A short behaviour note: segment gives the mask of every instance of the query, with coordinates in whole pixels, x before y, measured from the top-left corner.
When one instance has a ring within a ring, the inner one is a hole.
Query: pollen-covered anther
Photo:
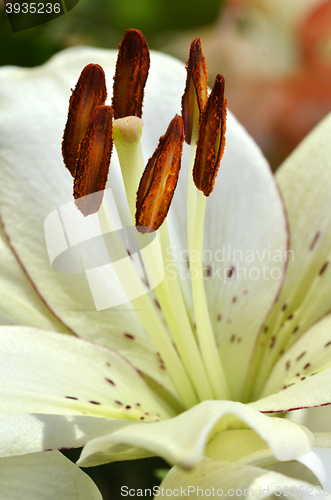
[[[162,224],[167,216],[177,183],[181,164],[181,157],[184,138],[183,122],[180,116],[176,115],[170,123],[165,135],[160,138],[158,146],[153,155],[148,162],[140,182],[137,194],[136,205],[136,226],[138,231],[143,234],[157,230]]]
[[[81,143],[74,184],[74,193],[75,203],[78,209],[86,216],[94,213],[99,210],[107,180],[113,144],[112,137],[112,131],[113,109],[109,106],[100,106],[95,112],[90,121],[83,139]]]
[[[126,32],[122,41],[118,49],[118,55],[114,79],[112,107],[113,105],[115,119],[122,118],[128,116],[136,116],[141,118],[144,93],[144,89],[148,74],[150,62],[149,52],[147,43],[142,33],[139,30],[131,29]]]
[[[186,87],[182,99],[182,113],[184,124],[185,139],[188,144],[192,144],[191,143],[194,115],[196,111],[196,107],[197,105],[200,116],[207,102],[208,76],[207,68],[204,55],[203,55],[201,47],[201,38],[196,38],[191,44],[189,56],[186,67],[187,73]]]
[[[213,88],[201,117],[197,144],[197,148],[193,172],[193,177],[196,187],[203,192],[205,196],[209,196],[213,190],[221,159],[224,153],[226,124],[227,100],[224,96],[224,75],[217,75],[215,81]]]
[[[75,176],[80,143],[84,135],[92,115],[97,108],[105,103],[107,96],[105,77],[102,67],[96,64],[89,64],[83,69],[74,91],[72,93],[69,104],[69,108],[67,122],[65,127],[62,145],[62,151],[64,163],[74,178]]]

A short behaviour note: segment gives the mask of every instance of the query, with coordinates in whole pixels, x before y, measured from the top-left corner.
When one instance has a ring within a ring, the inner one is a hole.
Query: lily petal
[[[214,492],[214,496],[222,496],[240,498],[245,498],[249,497],[254,499],[267,498],[274,495],[279,496],[284,488],[284,496],[286,497],[286,491],[291,491],[291,497],[296,498],[310,498],[316,496],[310,492],[313,492],[312,485],[304,481],[299,481],[275,472],[266,470],[260,468],[222,461],[216,461],[206,457],[193,471],[184,471],[177,466],[170,471],[160,486],[165,491],[169,491],[169,498],[176,498],[176,490],[189,492],[190,498],[199,498],[203,495],[209,496]]]
[[[25,327],[0,327],[0,368],[2,384],[1,391],[1,413],[45,413],[63,415],[86,415],[104,417],[114,417],[131,420],[168,418],[174,414],[170,409],[149,387],[138,372],[123,357],[108,348],[71,336]]]
[[[206,448],[205,455],[216,460],[243,463],[247,465],[262,467],[273,465],[277,462],[271,449],[267,446],[266,442],[261,439],[256,432],[248,429],[233,429],[216,434],[208,444]],[[296,458],[296,461],[308,467],[315,475],[324,487],[329,491],[331,483],[330,467],[331,449],[331,433],[315,433],[315,442],[313,447],[305,454]],[[240,446],[236,445],[240,442]]]
[[[294,410],[319,406],[326,404],[330,404],[330,391],[331,369],[329,368],[311,377],[309,377],[300,383],[289,386],[286,389],[270,395],[253,403],[250,403],[250,406],[264,413],[270,413],[285,412]]]
[[[0,116],[0,156],[2,167],[2,180],[0,190],[1,205],[0,210],[4,228],[19,259],[34,287],[50,310],[71,330],[81,336],[108,346],[122,353],[138,368],[163,386],[176,397],[177,393],[167,371],[161,367],[156,351],[132,307],[127,304],[108,310],[96,312],[85,274],[71,275],[54,271],[51,267],[45,245],[44,222],[49,214],[71,200],[72,180],[61,159],[61,140],[66,119],[70,88],[74,86],[83,67],[92,60],[105,68],[107,82],[112,82],[117,52],[79,48],[66,51],[57,55],[42,67],[32,69],[8,68],[1,69],[0,76],[1,111]],[[180,99],[185,79],[184,66],[170,57],[152,54],[153,66],[147,86],[144,113],[146,126],[150,131],[144,148],[147,159],[173,115],[173,110],[180,112]],[[125,195],[118,163],[114,154],[109,179],[119,212],[123,214]],[[172,75],[172,85],[165,91],[169,73]]]
[[[283,355],[275,366],[266,384],[263,392],[261,396],[264,397],[280,390],[286,389],[292,384],[301,383],[309,377],[315,376],[319,373],[326,370],[330,373],[331,363],[330,355],[331,345],[331,315],[328,315],[307,330]],[[328,389],[329,385],[324,387],[324,394],[320,404],[331,403],[331,391]],[[309,391],[306,396],[309,398]]]
[[[96,437],[114,432],[127,425],[132,425],[133,421],[107,418],[93,417],[85,415],[23,414],[16,413],[14,414],[2,413],[0,416],[0,457],[8,457],[17,455],[21,455],[44,451],[82,447],[90,440]],[[140,450],[140,454],[134,458],[142,458],[149,455],[144,450]],[[116,460],[126,460],[125,454],[118,453]]]
[[[331,146],[329,138],[331,131],[331,114],[316,127],[288,158],[277,173],[276,177],[283,195],[288,215],[291,244],[286,278],[278,300],[266,323],[265,334],[261,334],[259,352],[263,354],[262,363],[263,367],[260,373],[260,381],[266,380],[273,366],[278,360],[282,352],[290,347],[313,324],[331,310],[331,286],[329,261],[331,260],[331,176],[330,162]],[[254,399],[259,397],[262,389],[261,385],[256,385]]]
[[[290,259],[286,278],[279,301],[279,307],[287,303],[286,315],[293,314],[302,318],[298,322],[304,331],[319,318],[331,310],[331,283],[329,277],[330,270],[328,266],[323,270],[330,256],[331,240],[331,196],[330,192],[331,184],[331,174],[330,165],[331,145],[329,139],[331,131],[331,114],[321,122],[286,161],[277,173],[277,178],[283,195],[287,210],[291,237],[291,247],[294,253],[293,263]],[[309,295],[313,286],[313,294],[308,302],[304,302],[304,298]],[[292,341],[293,343],[301,332],[297,332]],[[300,303],[300,311],[295,311]]]
[[[33,288],[11,250],[7,240],[0,225],[0,324],[19,324],[33,326],[70,333],[50,312]]]
[[[1,495],[8,500],[20,500],[23,498],[26,500],[57,500],[60,498],[64,500],[102,500],[100,492],[89,476],[77,467],[60,453],[56,451],[52,452],[38,453],[20,457],[4,458],[0,459],[0,485]]]
[[[326,490],[330,492],[331,484],[331,433],[315,433],[316,441],[313,448],[306,454],[298,458],[298,461],[310,469],[315,475]]]
[[[213,435],[229,428],[243,428],[252,427],[269,446],[278,460],[291,460],[309,451],[315,439],[310,431],[288,420],[268,417],[246,405],[240,403],[224,401],[206,401],[170,420],[147,424],[141,423],[123,428],[114,433],[91,440],[84,448],[78,464],[84,466],[90,466],[114,460],[114,447],[121,443],[121,450],[137,447],[148,451],[153,454],[161,456],[171,464],[177,464],[185,468],[190,468],[196,465],[202,457],[207,443]]]

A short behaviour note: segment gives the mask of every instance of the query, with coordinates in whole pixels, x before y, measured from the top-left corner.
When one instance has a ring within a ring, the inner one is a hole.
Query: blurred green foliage
[[[215,21],[225,0],[205,0],[201,1],[191,0],[80,0],[77,6],[66,14],[54,20],[39,26],[17,33],[12,33],[9,21],[3,7],[0,11],[0,65],[36,66],[43,63],[53,54],[66,47],[80,44],[106,48],[116,48],[120,42],[126,29],[135,28],[142,30],[151,49],[161,49],[164,41],[171,38],[177,33],[202,26],[212,25]]]

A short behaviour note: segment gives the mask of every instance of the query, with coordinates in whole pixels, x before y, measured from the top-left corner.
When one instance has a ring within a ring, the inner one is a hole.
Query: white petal
[[[89,476],[58,452],[44,452],[18,457],[4,458],[0,459],[0,489],[2,498],[9,500],[53,500],[92,500],[102,500],[101,494]]]
[[[267,466],[275,463],[276,461],[272,452],[265,441],[254,431],[250,429],[231,429],[229,430],[225,430],[214,435],[207,445],[205,451],[205,456],[218,460],[236,462],[241,462],[247,465]]]
[[[0,327],[0,348],[1,413],[38,413],[72,415],[88,415],[138,420],[143,417],[150,419],[169,418],[171,411],[163,401],[152,391],[132,365],[117,353],[107,348],[76,337],[25,327]]]
[[[322,433],[320,434],[316,434],[316,441],[313,448],[307,453],[301,457],[297,460],[307,467],[313,472],[320,482],[324,489],[330,492],[331,488],[331,433]]]
[[[291,419],[291,420],[307,427],[313,432],[327,432],[330,430],[331,412],[331,408],[330,404],[325,406],[315,407],[297,411],[289,413],[287,417]]]
[[[314,325],[297,340],[283,355],[275,366],[265,386],[262,396],[268,395],[285,388],[294,383],[300,383],[304,381],[309,377],[325,370],[331,368],[331,315],[328,315]],[[322,404],[331,403],[331,393],[328,385],[324,387],[324,393]],[[306,407],[311,405],[305,404]],[[307,391],[307,399],[309,395]]]
[[[96,312],[85,274],[65,274],[54,271],[51,267],[45,244],[44,221],[48,215],[70,201],[72,197],[72,178],[63,164],[61,153],[62,134],[66,120],[70,91],[75,85],[82,68],[92,61],[104,66],[110,95],[117,52],[85,48],[68,50],[55,56],[44,66],[32,69],[2,68],[0,72],[0,134],[1,184],[0,188],[1,212],[5,230],[29,277],[47,305],[68,327],[82,336],[109,346],[122,353],[140,369],[159,382],[176,396],[176,392],[167,372],[161,368],[156,352],[134,310],[126,304],[108,310]],[[145,127],[144,140],[147,161],[148,156],[156,146],[159,136],[165,132],[168,123],[175,113],[180,110],[180,98],[185,80],[184,65],[167,56],[153,54],[149,81],[147,85],[144,112]],[[110,171],[109,185],[113,188],[118,209],[123,205],[123,187],[120,183],[118,162],[115,154]],[[122,334],[133,333],[135,337],[134,343]],[[164,90],[170,79],[169,91]]]
[[[304,330],[331,309],[331,288],[329,276],[330,268],[326,268],[322,275],[318,275],[325,264],[329,260],[331,243],[331,177],[330,164],[331,146],[329,138],[331,131],[331,115],[329,115],[300,145],[288,159],[277,173],[277,177],[284,199],[288,215],[291,238],[291,248],[294,252],[293,262],[290,260],[286,278],[280,299],[280,308],[286,301],[287,305],[286,316],[292,314],[301,316],[300,325]],[[302,302],[314,285],[313,295],[304,309]],[[301,310],[296,311],[299,305]]]
[[[330,392],[331,368],[329,368],[313,376],[307,378],[299,383],[289,386],[285,389],[250,404],[249,405],[265,413],[282,412],[324,405],[325,404],[330,404]]]
[[[261,326],[275,300],[283,278],[288,237],[286,217],[283,204],[276,183],[269,166],[258,147],[232,114],[228,113],[225,151],[216,181],[213,193],[208,197],[205,221],[204,252],[204,267],[209,269],[211,277],[204,280],[213,328],[233,399],[240,400],[250,361]],[[184,194],[187,182],[183,173],[175,196],[172,224],[176,225],[177,247],[177,261],[182,265],[179,274],[187,275],[186,248],[186,198]]]
[[[44,451],[82,447],[91,439],[111,432],[115,432],[121,428],[133,423],[127,420],[123,420],[84,416],[68,415],[24,414],[12,414],[4,413],[0,415],[0,457],[6,457]],[[115,460],[126,460],[126,455],[118,450],[117,451]],[[142,458],[149,455],[141,449],[140,454],[134,458]]]
[[[315,488],[308,483],[290,478],[272,471],[264,470],[260,468],[222,461],[215,461],[211,459],[205,458],[196,468],[188,472],[181,469],[177,466],[170,471],[160,486],[169,498],[175,498],[180,492],[184,496],[183,489],[188,497],[195,499],[204,496],[220,497],[251,498],[260,499],[276,495],[276,497],[285,498],[290,494],[292,498],[310,498],[315,497],[314,492]]]
[[[271,465],[275,465],[276,461],[272,452],[265,442],[253,430],[245,429],[235,430],[233,429],[216,434],[208,444],[205,451],[205,455],[216,460],[235,462],[261,467],[266,467]],[[315,436],[316,440],[313,447],[305,454],[295,459],[310,469],[315,475],[325,489],[330,490],[331,484],[331,433],[316,433]]]
[[[331,310],[331,286],[329,262],[331,258],[331,172],[330,165],[331,146],[329,138],[331,131],[331,115],[328,115],[307,137],[290,156],[276,174],[284,199],[289,221],[291,248],[285,282],[277,302],[266,324],[269,331],[260,340],[265,353],[262,360],[261,383],[265,381],[273,366],[279,360],[279,354],[290,346],[313,324]],[[260,397],[261,385],[255,389],[254,398]]]
[[[177,464],[185,468],[191,468],[200,460],[203,455],[206,444],[216,432],[220,432],[229,428],[246,428],[246,425],[255,430],[262,439],[266,441],[278,460],[291,460],[303,454],[309,450],[314,439],[310,431],[287,420],[268,417],[244,404],[224,401],[207,401],[200,404],[170,420],[149,424],[139,423],[124,428],[115,433],[92,440],[85,446],[78,463],[83,466],[97,465],[114,459],[114,452],[116,444],[121,443],[121,450],[126,448],[138,447],[160,456],[172,464]]]
[[[27,278],[10,248],[0,225],[0,324],[20,324],[38,327],[48,329],[55,329],[59,331],[69,332],[50,312],[40,299]]]

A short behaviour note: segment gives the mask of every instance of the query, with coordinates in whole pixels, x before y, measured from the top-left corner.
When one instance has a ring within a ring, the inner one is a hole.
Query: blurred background
[[[53,54],[69,46],[84,45],[115,49],[120,42],[126,29],[137,28],[143,32],[151,48],[168,53],[186,62],[190,43],[196,37],[200,35],[211,82],[217,73],[224,73],[226,80],[226,92],[229,102],[229,107],[258,143],[275,170],[301,140],[331,109],[331,0],[86,0],[82,0],[68,13],[48,23],[17,33],[13,34],[4,7],[4,2],[0,0],[0,65],[34,66],[42,64]],[[150,488],[160,482],[153,471],[167,466],[160,458],[131,462],[117,463],[86,470],[97,483],[105,500],[120,500],[120,485],[126,485],[132,488]],[[78,457],[79,451],[65,452],[73,461]]]

